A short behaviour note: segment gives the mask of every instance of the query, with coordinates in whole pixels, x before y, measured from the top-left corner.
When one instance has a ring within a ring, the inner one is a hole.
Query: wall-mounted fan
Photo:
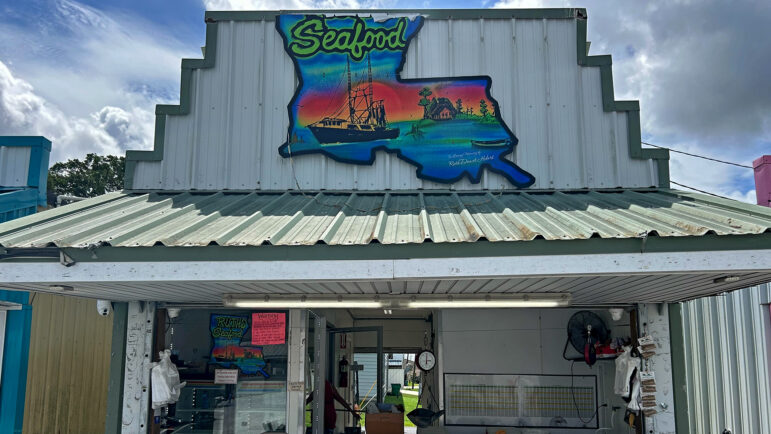
[[[596,360],[596,348],[597,344],[603,344],[607,342],[610,336],[610,332],[601,318],[596,314],[590,311],[580,311],[572,315],[567,324],[567,339],[563,353],[563,357],[568,360],[583,360],[590,366],[594,364]],[[575,350],[583,356],[581,359],[572,359],[567,357],[565,353],[569,342]]]

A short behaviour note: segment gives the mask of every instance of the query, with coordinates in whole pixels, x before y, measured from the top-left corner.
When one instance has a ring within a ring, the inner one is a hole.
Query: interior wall
[[[497,309],[475,310],[448,309],[441,311],[440,342],[441,373],[473,373],[538,375],[543,374],[571,375],[571,362],[564,359],[562,353],[567,337],[566,327],[570,316],[582,309]],[[611,422],[616,429],[603,432],[627,432],[622,426],[625,403],[613,393],[615,365],[613,361],[598,361],[592,368],[580,361],[573,363],[573,374],[578,375],[596,375],[598,379],[598,404],[608,403],[608,407],[599,409],[600,428],[610,428]],[[612,321],[607,310],[594,310],[602,318],[610,329],[613,337],[629,337],[629,317],[626,313],[620,321]],[[458,427],[446,426],[447,433],[470,434],[486,432],[484,427]],[[596,430],[569,429],[565,430],[543,429],[527,429],[528,433],[588,433]],[[569,346],[568,355],[577,355]],[[621,408],[614,412],[613,406]]]
[[[389,319],[385,320],[379,319],[365,320],[357,319],[354,323],[354,327],[383,326],[383,348],[389,352],[408,352],[424,348],[424,339],[430,332],[430,322],[419,319],[415,320],[411,319],[407,320]],[[377,345],[375,333],[356,333],[356,342],[357,352],[375,350]]]

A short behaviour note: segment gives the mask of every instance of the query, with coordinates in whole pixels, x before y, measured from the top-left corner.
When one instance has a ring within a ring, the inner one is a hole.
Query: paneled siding
[[[655,161],[631,159],[627,137],[627,112],[603,112],[600,68],[578,66],[576,19],[428,19],[408,48],[402,76],[406,78],[488,75],[492,78],[491,95],[498,101],[504,121],[520,140],[510,158],[537,178],[532,189],[646,187],[658,185]],[[320,155],[305,155],[290,159],[279,157],[278,148],[286,139],[288,123],[287,105],[297,84],[294,68],[273,21],[218,21],[215,66],[191,71],[191,112],[186,115],[166,115],[163,161],[138,161],[133,176],[133,189],[256,189],[269,190],[302,189],[435,189],[449,186],[422,180],[415,176],[416,168],[392,155],[380,151],[372,167],[340,163]],[[497,174],[486,172],[479,185],[463,180],[449,187],[457,190],[512,188],[511,184]]]
[[[30,163],[31,148],[22,146],[4,146],[0,145],[0,188],[7,187],[28,187],[28,174]]]
[[[734,434],[771,433],[771,387],[769,383],[771,332],[768,304],[771,300],[771,283],[735,291],[725,295],[698,299],[684,303],[682,309],[685,343],[685,361],[687,378],[688,412],[690,432],[707,433],[720,433],[727,429]]]
[[[46,433],[104,433],[111,346],[112,316],[104,317],[97,314],[96,300],[37,293],[30,296],[33,309],[23,432],[31,434]]]

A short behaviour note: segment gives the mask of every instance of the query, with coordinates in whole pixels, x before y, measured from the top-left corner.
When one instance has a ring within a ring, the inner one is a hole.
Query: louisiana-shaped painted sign
[[[385,150],[416,166],[418,178],[450,184],[466,177],[478,184],[485,168],[502,175],[519,188],[530,186],[534,181],[534,177],[503,157],[512,152],[518,140],[501,119],[498,103],[490,96],[491,78],[483,76],[402,79],[400,75],[409,43],[423,25],[423,18],[393,18],[382,21],[360,17],[328,17],[316,15],[280,15],[275,24],[283,38],[286,51],[293,60],[300,83],[288,107],[290,122],[287,141],[278,150],[283,157],[314,153],[321,153],[337,161],[355,164],[373,164],[377,150]]]

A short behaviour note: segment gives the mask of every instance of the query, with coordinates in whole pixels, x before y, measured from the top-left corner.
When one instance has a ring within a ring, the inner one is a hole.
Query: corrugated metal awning
[[[537,239],[560,240],[639,238],[648,235],[664,237],[694,237],[708,234],[723,235],[745,235],[771,232],[771,210],[734,201],[671,190],[641,191],[617,191],[537,192],[454,192],[450,191],[376,192],[187,192],[113,193],[0,225],[0,246],[8,248],[112,246],[116,247],[189,246],[334,245],[401,244],[474,242],[480,240],[495,242],[519,242]]]

